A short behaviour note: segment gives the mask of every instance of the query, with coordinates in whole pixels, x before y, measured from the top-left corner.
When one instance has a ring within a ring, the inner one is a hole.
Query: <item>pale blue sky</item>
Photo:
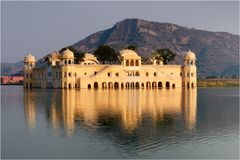
[[[205,1],[195,2],[187,1],[183,2],[175,1],[163,2],[165,1],[142,2],[131,2],[127,1],[117,2],[85,2],[81,1],[67,2],[49,2],[45,1],[39,2],[29,2],[1,2],[1,62],[16,62],[22,60],[27,53],[31,52],[38,59],[54,50],[58,50],[65,46],[70,45],[84,38],[89,35],[98,31],[110,28],[117,22],[127,18],[138,18],[153,21],[174,23],[182,26],[191,27],[198,29],[213,31],[220,31],[229,32],[235,34],[239,34],[239,1],[225,2],[221,1],[217,2],[209,2]]]

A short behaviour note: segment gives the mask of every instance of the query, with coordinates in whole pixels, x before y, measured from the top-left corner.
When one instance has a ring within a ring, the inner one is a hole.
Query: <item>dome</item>
[[[69,59],[74,59],[74,53],[67,48],[66,50],[62,52],[62,58]]]
[[[99,64],[99,62],[96,57],[92,54],[88,53],[85,53],[84,55],[83,62],[93,61],[94,63]]]
[[[32,55],[31,54],[27,55],[24,59],[24,62],[30,62],[35,63],[35,57]]]
[[[196,59],[195,54],[196,53],[194,53],[190,50],[185,54],[184,59]]]
[[[54,60],[59,58],[59,56],[60,56],[58,52],[54,51],[50,53],[49,57]]]
[[[96,58],[93,54],[87,53],[85,53],[84,58],[91,59],[96,59]]]
[[[140,58],[136,52],[132,50],[126,49],[125,49],[121,51],[120,52],[121,57],[126,58],[124,59],[129,58],[135,58],[139,59]]]

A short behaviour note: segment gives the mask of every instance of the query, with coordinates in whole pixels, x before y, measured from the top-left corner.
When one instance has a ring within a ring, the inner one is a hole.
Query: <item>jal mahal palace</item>
[[[189,50],[184,56],[183,63],[178,65],[172,64],[163,64],[162,60],[153,59],[151,64],[142,64],[140,56],[135,51],[127,49],[124,49],[119,52],[119,56],[120,64],[100,64],[96,57],[92,54],[88,53],[85,54],[83,60],[77,64],[74,63],[74,56],[73,52],[68,49],[60,53],[55,51],[45,57],[45,60],[40,64],[36,65],[36,61],[34,56],[30,54],[24,58],[24,88],[49,88],[72,89],[101,89],[146,88],[195,88],[197,79],[196,78],[197,75],[195,62],[196,60],[195,53]]]

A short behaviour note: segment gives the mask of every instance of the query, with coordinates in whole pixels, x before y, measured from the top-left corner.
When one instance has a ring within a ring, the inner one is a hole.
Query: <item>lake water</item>
[[[233,88],[179,89],[167,89],[105,90],[82,90],[38,89],[26,90],[19,86],[1,86],[1,146],[2,158],[19,158],[23,159],[30,158],[66,158],[144,158],[173,158],[177,159],[216,158],[239,159],[239,88]]]

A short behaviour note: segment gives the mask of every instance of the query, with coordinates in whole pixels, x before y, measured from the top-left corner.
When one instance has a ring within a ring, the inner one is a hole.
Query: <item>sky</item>
[[[172,23],[182,26],[211,31],[223,31],[239,35],[239,1],[153,1],[149,2],[145,1],[107,1],[103,2],[97,1],[73,1],[69,2],[65,1],[40,1],[36,2],[30,1],[1,1],[1,62],[7,62],[14,63],[23,60],[28,53],[31,53],[38,59],[44,56],[54,50],[58,50],[66,46],[71,45],[85,38],[93,33],[110,28],[116,23],[127,18],[137,18],[151,21]]]

